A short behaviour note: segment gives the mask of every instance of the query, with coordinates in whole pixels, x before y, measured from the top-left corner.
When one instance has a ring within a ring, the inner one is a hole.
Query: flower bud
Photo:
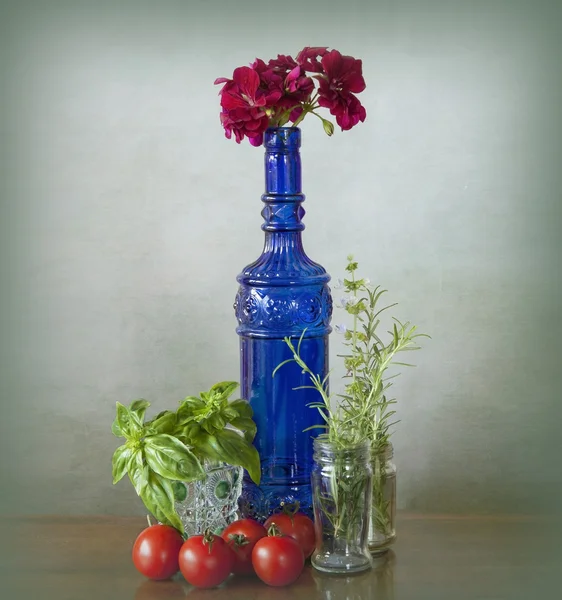
[[[323,119],[322,120],[324,130],[328,136],[332,136],[334,132],[334,126],[330,121]]]

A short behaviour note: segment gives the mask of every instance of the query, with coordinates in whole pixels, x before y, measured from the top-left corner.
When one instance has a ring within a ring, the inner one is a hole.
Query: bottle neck
[[[264,219],[263,230],[274,234],[278,232],[301,232],[305,227],[302,222],[305,212],[302,203],[306,197],[302,193],[300,149],[300,130],[296,128],[271,128],[266,131],[264,138],[265,155],[264,159],[265,173],[265,193],[261,196],[265,206],[261,213]]]
[[[244,269],[237,279],[240,284],[249,286],[274,285],[325,286],[330,278],[323,267],[309,258],[304,251],[301,234],[305,227],[302,220],[306,212],[302,206],[305,197],[301,190],[300,129],[292,127],[269,128],[264,135],[265,159],[265,192],[261,198],[264,205],[262,212],[264,222],[261,227],[265,234],[264,248],[260,257]],[[331,314],[331,298],[326,285],[324,296],[326,314]]]
[[[265,158],[265,194],[286,196],[300,195],[302,191],[300,150],[301,140],[300,129],[292,127],[288,128],[283,127],[279,128],[269,128],[266,132],[264,138]]]

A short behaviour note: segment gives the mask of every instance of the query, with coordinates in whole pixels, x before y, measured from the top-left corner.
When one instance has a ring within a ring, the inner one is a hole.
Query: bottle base
[[[369,551],[372,556],[381,556],[387,553],[396,540],[396,535],[395,533],[385,539],[369,541],[368,545]]]
[[[251,518],[262,523],[275,512],[280,510],[281,504],[299,504],[299,511],[313,519],[312,495],[311,486],[306,484],[294,485],[279,483],[266,483],[258,486],[245,477],[241,496],[238,501],[238,512],[242,518]]]

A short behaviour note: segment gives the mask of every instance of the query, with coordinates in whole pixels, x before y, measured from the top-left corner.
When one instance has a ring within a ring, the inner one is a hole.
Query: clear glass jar
[[[372,485],[371,516],[369,530],[369,540],[368,544],[370,552],[374,555],[386,552],[396,539],[395,525],[396,503],[396,467],[393,461],[393,445],[389,442],[382,450],[371,449]]]
[[[357,446],[344,449],[339,449],[327,439],[327,435],[323,434],[314,439],[314,465],[311,475],[316,539],[316,547],[311,557],[312,566],[321,572],[336,573],[350,573],[359,572],[372,568],[372,558],[368,548],[369,514],[371,505],[372,477],[370,462],[370,445],[368,441]]]

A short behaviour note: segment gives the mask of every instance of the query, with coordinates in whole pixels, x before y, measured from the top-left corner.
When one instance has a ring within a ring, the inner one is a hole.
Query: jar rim
[[[313,444],[315,448],[328,450],[345,452],[352,451],[358,451],[362,450],[367,451],[371,449],[371,443],[369,439],[366,439],[355,444],[350,444],[346,446],[337,446],[329,440],[328,434],[323,433],[317,436],[314,440]]]

